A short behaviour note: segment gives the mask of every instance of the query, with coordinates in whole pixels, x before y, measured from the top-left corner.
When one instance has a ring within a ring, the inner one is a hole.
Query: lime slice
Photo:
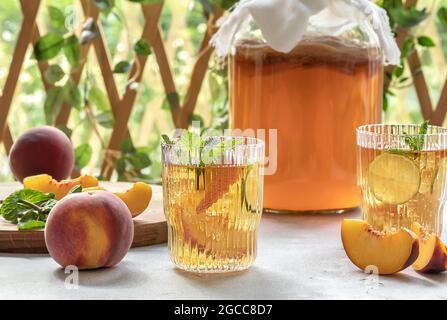
[[[256,166],[252,166],[248,168],[244,184],[244,200],[247,211],[255,211],[257,207],[259,185],[257,168]]]
[[[370,187],[376,198],[381,201],[388,204],[399,204],[404,203],[412,198],[418,192],[421,180],[419,168],[417,166],[412,160],[405,156],[396,154],[384,153],[374,159],[369,166],[368,179]]]

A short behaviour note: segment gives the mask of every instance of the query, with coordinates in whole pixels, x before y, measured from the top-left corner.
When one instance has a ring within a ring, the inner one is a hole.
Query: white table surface
[[[378,278],[363,273],[350,263],[343,250],[340,238],[340,224],[343,218],[359,216],[359,211],[341,215],[326,216],[296,216],[264,215],[261,224],[258,257],[253,266],[248,270],[240,273],[213,275],[199,275],[186,273],[175,268],[168,257],[166,244],[136,249],[132,249],[121,263],[114,268],[80,272],[78,288],[66,287],[65,283],[66,275],[48,255],[0,254],[0,300],[9,299],[203,299],[415,299],[447,299],[447,274],[433,275],[419,275],[410,268],[394,276],[382,276]]]
[[[79,272],[79,286],[66,285],[67,274],[47,255],[15,254],[0,253],[0,300],[11,299],[271,299],[447,299],[447,273],[436,275],[422,275],[415,272],[410,268],[396,275],[379,277],[361,272],[349,261],[343,249],[340,237],[340,225],[343,218],[353,218],[360,217],[360,210],[340,215],[280,215],[264,214],[261,222],[258,247],[258,256],[254,264],[249,270],[237,273],[200,275],[188,273],[175,268],[169,259],[166,244],[158,245],[130,250],[122,262],[113,268]]]

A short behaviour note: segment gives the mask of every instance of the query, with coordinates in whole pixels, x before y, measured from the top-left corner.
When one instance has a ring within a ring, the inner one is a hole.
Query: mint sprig
[[[207,166],[207,160],[220,158],[226,151],[232,150],[242,142],[239,139],[232,137],[223,140],[216,143],[212,136],[209,136],[195,133],[188,130],[183,130],[182,134],[175,141],[165,134],[162,134],[161,137],[166,144],[171,145],[175,145],[177,144],[189,152],[191,163],[198,159],[197,163],[201,166]]]
[[[30,189],[22,189],[11,194],[5,199],[3,201],[0,208],[0,215],[6,220],[14,224],[17,224],[19,230],[39,229],[44,227],[49,213],[56,203],[53,193],[44,193]]]
[[[405,144],[409,146],[411,150],[415,151],[419,151],[423,150],[424,145],[426,136],[428,129],[428,121],[424,121],[420,126],[419,133],[420,134],[416,136],[412,135],[407,135],[409,134],[405,132],[403,133],[408,136],[404,137]]]

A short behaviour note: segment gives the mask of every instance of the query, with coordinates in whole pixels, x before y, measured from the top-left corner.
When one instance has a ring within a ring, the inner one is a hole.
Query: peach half
[[[416,261],[412,265],[414,269],[419,272],[426,273],[438,273],[443,272],[447,270],[447,250],[444,244],[441,240],[437,235],[432,233],[428,233],[419,223],[415,222],[412,225],[412,230],[417,234],[419,241],[419,255]]]
[[[396,273],[406,268],[414,263],[418,256],[419,250],[418,240],[415,234],[406,228],[402,228],[394,233],[385,233],[375,230],[366,221],[355,219],[345,219],[342,224],[341,231],[341,235],[344,249],[348,257],[356,266],[362,270],[370,268],[375,268],[379,274],[384,275]]]

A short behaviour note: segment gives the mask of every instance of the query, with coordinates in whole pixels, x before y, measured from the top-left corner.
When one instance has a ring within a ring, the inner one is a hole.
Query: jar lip
[[[371,130],[380,128],[384,129],[389,128],[408,129],[406,128],[419,129],[422,125],[414,124],[368,124],[357,127],[356,131],[358,135],[364,135],[378,137],[378,136],[397,137],[420,136],[420,133],[402,133],[380,132],[371,131]],[[428,129],[429,133],[424,134],[424,136],[429,137],[447,137],[447,128],[440,126],[432,125],[428,125]],[[436,131],[434,130],[439,130],[439,132],[430,132],[431,130]]]

